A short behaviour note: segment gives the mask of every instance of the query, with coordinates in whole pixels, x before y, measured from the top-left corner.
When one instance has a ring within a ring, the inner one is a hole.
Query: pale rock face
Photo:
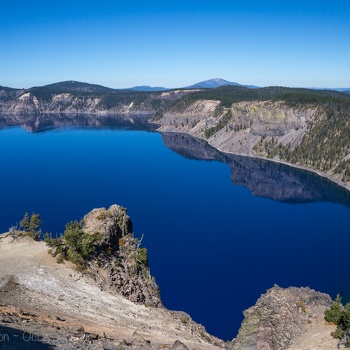
[[[31,95],[30,93],[26,93],[22,95],[18,98],[19,99],[17,100],[24,101],[28,100],[31,96]]]
[[[56,102],[57,101],[63,101],[68,99],[72,96],[68,93],[64,93],[60,94],[54,95],[53,94],[52,101]]]
[[[187,93],[194,91],[192,90],[185,90],[173,91],[163,94],[151,94],[142,98],[129,96],[125,99],[123,96],[105,95],[97,95],[88,91],[81,90],[81,91],[73,89],[71,93],[66,92],[62,93],[52,93],[46,92],[43,97],[40,92],[24,90],[8,90],[0,88],[0,114],[4,114],[13,115],[20,114],[28,116],[48,113],[57,114],[55,113],[76,114],[113,114],[136,115],[152,115],[156,113],[158,108],[163,108],[174,101],[178,100]]]
[[[307,123],[311,121],[315,113],[315,110],[310,108],[296,109],[287,106],[282,102],[260,101],[253,102],[243,102],[237,103],[232,106],[232,114],[235,124],[245,129],[250,127],[252,135],[267,136],[284,136],[292,131],[301,129],[307,127]]]
[[[331,306],[332,301],[329,295],[315,291],[309,288],[297,288],[293,287],[285,288],[274,286],[259,298],[255,305],[244,312],[244,320],[239,331],[238,335],[233,341],[232,350],[280,350],[289,349],[293,343],[298,342],[305,337],[305,334],[311,335],[315,339],[310,339],[309,347],[306,348],[310,350],[316,349],[317,339],[324,337],[331,344],[328,350],[335,349],[337,343],[329,334],[336,328],[331,325],[326,325],[324,319],[324,311]],[[318,334],[321,326],[323,333]]]
[[[209,100],[198,100],[181,110],[174,111],[171,109],[162,115],[161,126],[158,130],[164,132],[171,131],[186,132],[198,137],[203,137],[203,131],[208,125],[212,125],[216,123],[215,112],[216,109],[220,103],[219,101]]]
[[[107,289],[112,292],[116,291],[131,301],[148,305],[149,306],[161,306],[160,295],[158,287],[153,277],[151,276],[149,267],[147,262],[141,263],[137,260],[137,255],[140,248],[140,241],[134,237],[132,230],[132,224],[125,208],[117,205],[113,205],[107,209],[104,208],[94,209],[83,218],[84,228],[84,232],[91,234],[98,232],[102,235],[90,265],[89,272],[102,289]]]
[[[263,137],[270,141],[273,136],[278,144],[284,145],[290,144],[293,149],[302,139],[309,125],[320,112],[310,108],[292,108],[287,106],[282,102],[260,101],[233,103],[231,110],[225,109],[220,113],[216,110],[219,105],[219,101],[205,100],[199,100],[188,106],[182,111],[167,111],[162,118],[160,131],[168,132],[171,131],[186,132],[196,137],[207,139],[210,144],[221,151],[249,156],[260,155],[254,148]],[[230,120],[220,130],[220,128],[208,138],[205,134],[206,130],[216,127],[229,111],[231,112]]]
[[[104,208],[94,209],[89,213],[85,215],[83,219],[84,225],[84,231],[91,234],[95,232],[102,232],[107,237],[112,237],[116,240],[124,236],[129,233],[132,233],[132,225],[126,209],[120,206],[116,205],[112,205],[108,210]]]

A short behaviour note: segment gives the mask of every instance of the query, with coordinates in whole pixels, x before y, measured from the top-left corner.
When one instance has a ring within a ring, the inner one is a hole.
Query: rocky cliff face
[[[94,209],[84,217],[84,232],[91,234],[96,232],[103,233],[92,258],[89,262],[88,269],[89,273],[94,279],[101,289],[106,289],[112,292],[117,292],[131,301],[144,304],[150,306],[161,306],[160,293],[157,285],[150,273],[150,269],[148,265],[147,254],[146,248],[140,248],[141,242],[134,237],[132,230],[132,224],[125,208],[113,204],[107,211],[106,208]]]
[[[94,247],[93,254],[89,256],[84,270],[77,270],[77,266],[68,261],[58,264],[55,258],[48,253],[48,248],[44,242],[33,240],[19,231],[11,230],[11,232],[0,235],[0,335],[0,349],[47,349],[55,347],[62,349],[137,349],[141,350],[180,349],[191,349],[212,350],[224,348],[223,342],[207,333],[204,327],[194,322],[189,315],[183,312],[170,311],[161,306],[158,288],[151,276],[144,249],[140,251],[140,242],[132,235],[132,225],[125,208],[113,204],[109,209],[94,209],[84,217],[83,234],[89,235],[99,231],[99,240]]]
[[[170,109],[164,113],[163,117],[158,119],[160,126],[158,130],[162,132],[179,132],[186,133],[205,140],[211,145],[221,151],[238,155],[265,158],[280,162],[284,162],[317,171],[345,187],[350,188],[350,181],[347,175],[348,170],[343,170],[350,166],[347,145],[337,145],[339,151],[328,152],[331,146],[325,147],[330,138],[327,134],[327,114],[325,109],[319,106],[308,104],[303,104],[293,107],[282,101],[251,101],[234,103],[230,109],[220,107],[218,101],[206,100],[200,100],[186,105],[181,109],[177,103],[176,108]],[[342,134],[337,128],[333,127],[335,134]],[[341,121],[339,124],[347,125],[345,121]]]
[[[293,108],[280,101],[273,102],[271,101],[256,101],[252,102],[242,102],[233,104],[232,109],[232,114],[236,128],[237,129],[249,129],[253,135],[264,136],[282,136],[301,130],[300,134],[304,133],[307,127],[315,118],[316,112],[314,108],[308,107],[300,108],[302,107]]]
[[[163,114],[159,120],[160,126],[159,130],[163,132],[179,131],[180,132],[187,132],[194,136],[205,138],[204,133],[206,128],[214,126],[218,120],[220,115],[215,114],[220,103],[219,101],[211,100],[199,100],[188,104],[188,103],[181,106],[176,105],[176,108],[170,108]]]
[[[331,299],[327,294],[320,293],[308,288],[299,288],[291,287],[286,289],[275,286],[262,295],[255,305],[244,312],[244,320],[239,331],[238,335],[233,341],[232,346],[232,350],[278,350],[289,349],[293,343],[302,342],[306,334],[309,339],[309,344],[303,349],[335,349],[337,341],[331,338],[330,334],[334,327],[325,323],[324,318],[324,313],[325,309],[330,307],[331,303]],[[324,339],[324,346],[319,347],[318,343],[320,339]]]
[[[87,114],[103,114],[152,115],[163,109],[189,92],[185,90],[179,90],[168,92],[159,92],[147,93],[141,92],[119,91],[110,92],[102,91],[82,91],[75,89],[69,89],[49,88],[45,87],[22,90],[11,89],[0,87],[0,114],[35,115],[46,113]]]
[[[29,348],[56,346],[62,349],[141,349],[189,349],[212,350],[219,349],[242,350],[331,350],[337,348],[337,341],[329,335],[336,327],[324,322],[324,308],[329,308],[332,302],[328,295],[306,288],[291,287],[286,289],[275,286],[262,295],[254,306],[244,312],[245,317],[237,337],[225,346],[222,341],[208,334],[202,326],[195,323],[186,313],[170,311],[162,307],[151,307],[160,305],[158,289],[151,276],[145,256],[138,254],[139,242],[132,236],[132,224],[124,208],[113,204],[108,210],[103,208],[93,210],[84,217],[83,224],[84,233],[89,235],[100,231],[100,237],[84,271],[77,271],[75,266],[67,261],[61,265],[48,253],[46,243],[36,241],[15,231],[0,235],[0,330],[3,337],[0,344],[5,349],[21,348],[24,344],[23,333],[35,341]]]
[[[207,139],[210,144],[222,151],[251,156],[258,155],[264,155],[262,152],[254,148],[262,138],[270,140],[274,137],[277,144],[285,145],[288,144],[293,148],[298,144],[305,134],[309,126],[317,118],[322,117],[322,112],[311,108],[292,108],[281,102],[264,101],[242,102],[233,104],[231,111],[231,116],[227,118],[228,109],[219,109],[219,101],[202,100],[204,101],[197,101],[190,105],[181,113],[170,111],[166,112],[161,120],[161,124],[160,131],[176,131],[187,132],[195,136],[202,138]],[[208,133],[212,129],[213,131]]]

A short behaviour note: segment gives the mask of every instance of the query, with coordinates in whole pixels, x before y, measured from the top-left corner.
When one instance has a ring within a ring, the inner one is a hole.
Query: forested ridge
[[[220,130],[231,132],[233,125],[235,133],[248,127],[239,124],[228,110],[241,102],[251,102],[270,101],[271,105],[282,102],[284,106],[296,110],[310,109],[314,111],[314,120],[309,121],[306,132],[296,147],[278,142],[280,136],[268,137],[262,136],[260,142],[252,148],[259,155],[265,154],[267,158],[284,160],[289,163],[313,169],[324,173],[339,174],[341,182],[350,182],[350,95],[346,93],[328,90],[317,90],[296,88],[270,87],[255,89],[233,86],[224,86],[214,89],[202,90],[185,95],[182,99],[174,103],[169,109],[174,113],[186,113],[186,108],[198,100],[218,100],[220,104],[212,117],[216,119],[216,123],[204,128],[203,137],[207,139],[215,137],[216,132],[220,134]],[[263,152],[257,152],[260,148]]]

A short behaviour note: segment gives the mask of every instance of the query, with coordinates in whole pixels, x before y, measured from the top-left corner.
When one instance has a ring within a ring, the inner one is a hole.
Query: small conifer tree
[[[325,312],[325,319],[326,321],[331,322],[337,325],[339,324],[341,319],[342,315],[343,306],[341,300],[341,296],[338,294],[330,309],[327,309]]]
[[[26,212],[22,220],[20,221],[20,225],[25,233],[32,238],[36,240],[39,240],[42,232],[41,229],[42,224],[42,220],[40,219],[40,215],[38,214],[33,213],[29,219],[29,214]]]

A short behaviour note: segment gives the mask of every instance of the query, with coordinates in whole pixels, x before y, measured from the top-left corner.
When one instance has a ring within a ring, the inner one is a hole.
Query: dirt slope
[[[9,314],[32,315],[36,320],[40,319],[48,324],[55,324],[68,330],[83,327],[86,333],[94,333],[98,337],[106,337],[118,341],[138,338],[143,339],[156,348],[161,347],[169,348],[178,339],[190,348],[207,349],[219,349],[206,341],[207,334],[199,330],[186,314],[175,315],[171,312],[163,308],[149,308],[143,305],[136,304],[120,296],[99,289],[94,282],[76,271],[70,263],[57,264],[55,259],[48,254],[46,245],[42,242],[37,242],[25,237],[14,239],[8,234],[2,234],[0,238],[0,313],[5,314],[7,309]]]

